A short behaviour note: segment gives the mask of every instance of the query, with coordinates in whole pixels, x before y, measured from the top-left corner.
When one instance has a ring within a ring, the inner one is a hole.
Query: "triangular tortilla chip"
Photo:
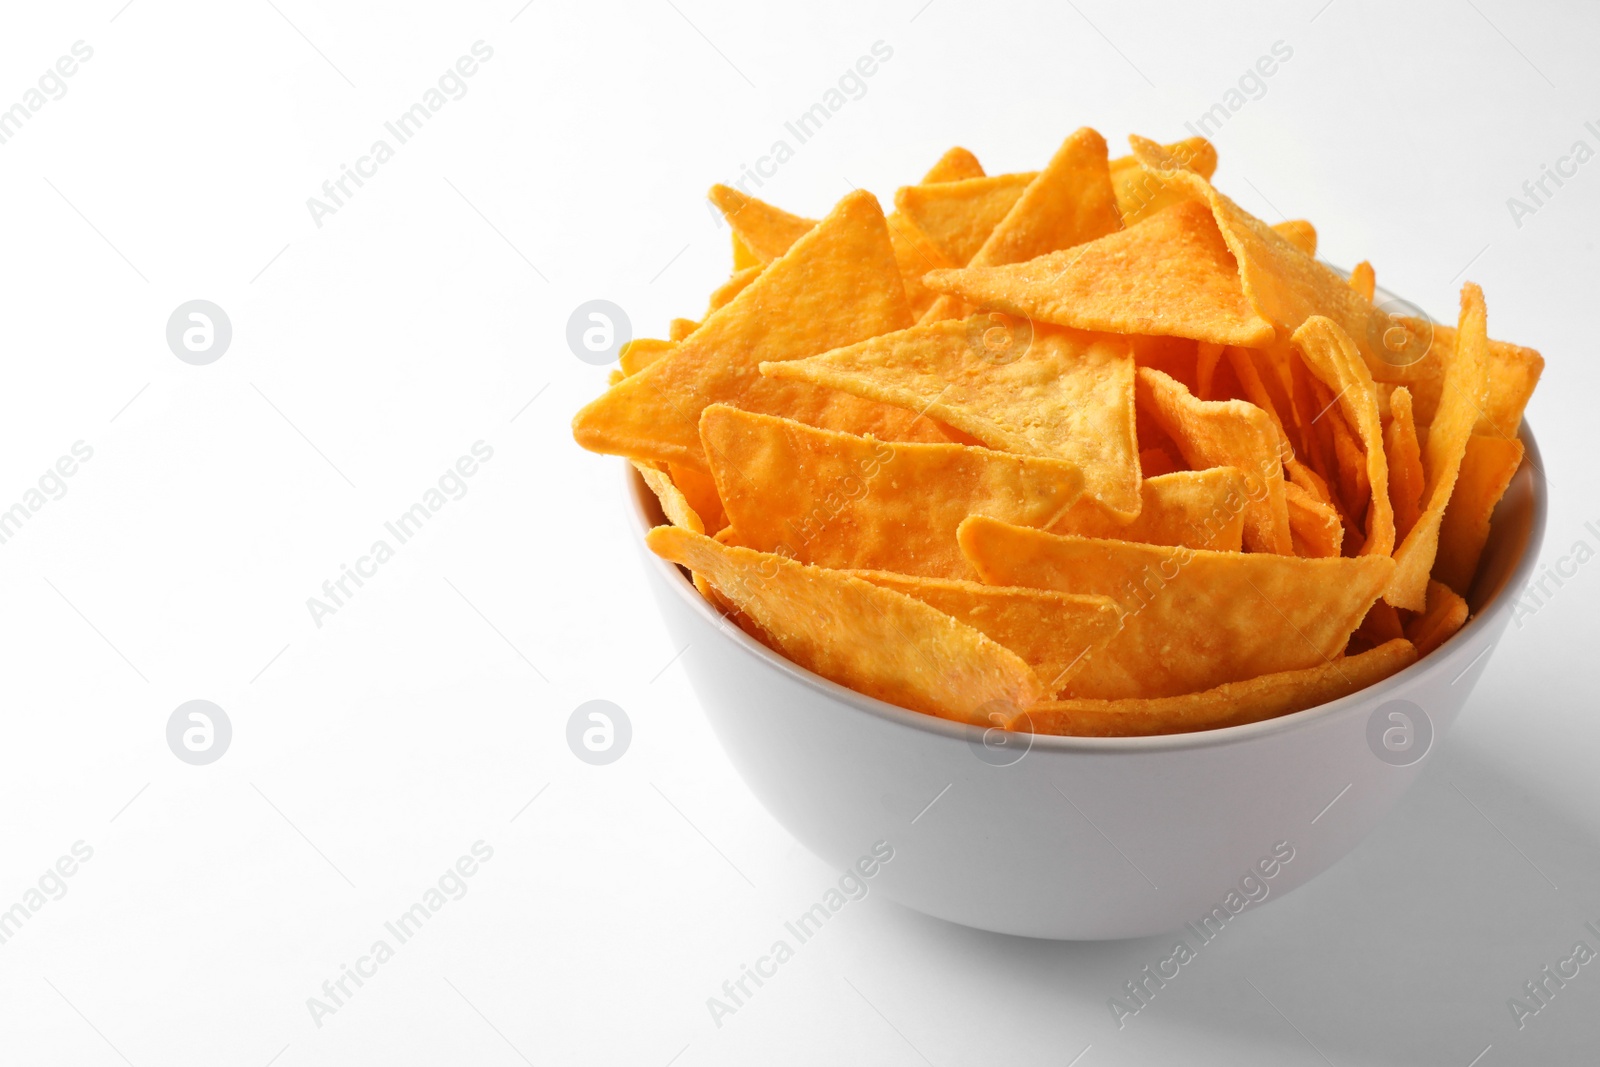
[[[1411,393],[1405,386],[1394,388],[1390,398],[1390,421],[1385,430],[1385,451],[1390,470],[1390,497],[1395,519],[1397,542],[1403,540],[1420,516],[1422,496],[1425,486],[1418,435],[1414,420]]]
[[[1524,410],[1542,374],[1544,359],[1537,350],[1493,339],[1488,342],[1488,355],[1486,367],[1488,397],[1473,432],[1481,434],[1495,433],[1507,440],[1518,436]],[[1412,388],[1417,426],[1426,426],[1432,422],[1437,404],[1443,364],[1456,347],[1457,329],[1441,324],[1424,324],[1408,318],[1407,323],[1432,342],[1423,363],[1435,368],[1431,380],[1419,382]]]
[[[1395,524],[1388,488],[1388,468],[1384,447],[1383,430],[1377,404],[1376,388],[1365,363],[1348,335],[1330,319],[1314,315],[1294,332],[1292,342],[1314,375],[1333,391],[1346,425],[1359,435],[1364,457],[1366,480],[1371,502],[1366,523],[1366,536],[1361,554],[1391,555],[1395,542]],[[1354,509],[1355,500],[1346,501]]]
[[[897,191],[894,202],[897,212],[904,215],[935,244],[952,264],[965,265],[1020,197],[1035,175],[1027,173],[1000,175],[904,187]]]
[[[715,311],[728,303],[760,274],[763,268],[758,265],[734,272],[727,281],[713,291],[709,300],[708,313]]]
[[[667,471],[674,484],[703,523],[705,534],[715,535],[727,526],[728,522],[714,482],[708,473],[678,464],[667,464]]]
[[[1055,250],[1073,247],[1121,229],[1121,217],[1111,185],[1105,140],[1093,129],[1081,128],[1067,138],[1044,169],[1040,171],[966,265],[975,268],[1022,262]],[[918,321],[925,323],[945,318],[963,317],[971,311],[957,298],[944,297]]]
[[[1086,496],[1046,528],[1053,533],[1124,540],[1161,545],[1178,545],[1216,551],[1240,551],[1242,544],[1243,518],[1247,489],[1244,472],[1232,467],[1216,467],[1204,470],[1181,471],[1145,477],[1141,485],[1142,505],[1137,516],[1129,522]]]
[[[1432,575],[1462,595],[1468,594],[1490,531],[1490,520],[1496,505],[1504,494],[1521,463],[1524,449],[1520,440],[1508,440],[1495,435],[1474,434],[1468,441],[1457,480],[1441,522],[1437,555]]]
[[[1030,729],[1033,733],[1079,736],[1145,736],[1223,728],[1266,720],[1332,702],[1381,681],[1415,662],[1419,651],[1405,639],[1396,639],[1354,656],[1338,658],[1303,670],[1274,673],[1223,685],[1201,692],[1166,697],[1111,700],[1076,699],[1041,703],[1018,717],[1016,728]]]
[[[948,268],[953,265],[944,254],[907,216],[897,212],[888,216],[886,221],[896,262],[900,271],[913,319],[920,318],[939,296],[927,288],[921,279],[929,271]]]
[[[1341,655],[1348,639],[1395,570],[1389,557],[1306,559],[1270,553],[1223,553],[1056,535],[973,515],[958,528],[958,542],[985,582],[1114,597],[1122,609],[1123,630],[1073,674],[1066,688],[1071,696],[1109,699],[1179,695],[1272,672],[1310,668]]]
[[[699,534],[705,534],[705,525],[687,498],[672,481],[667,472],[650,462],[630,461],[659,500],[663,513],[672,524]]]
[[[1295,555],[1306,558],[1341,556],[1344,534],[1341,516],[1332,505],[1324,502],[1299,485],[1290,483],[1285,485],[1285,498]]]
[[[1005,324],[982,314],[966,320],[950,320],[886,335],[807,359],[762,365],[762,373],[778,379],[804,380],[927,414],[999,450],[1062,459],[1079,466],[1085,477],[1085,492],[1112,510],[1132,517],[1140,505],[1139,473],[1134,428],[1132,355],[1126,340],[1040,326],[1008,332]],[[1003,355],[991,360],[989,331],[999,331]]]
[[[1118,629],[1118,613],[1110,597],[1084,596],[1024,588],[991,586],[971,581],[938,579],[871,570],[849,572],[874,584],[914,597],[974,628],[1020,656],[1032,668],[1048,692],[1057,692],[1084,659],[1107,643]]]
[[[1142,166],[1133,155],[1116,158],[1110,162],[1111,178],[1124,227],[1130,227],[1190,196],[1185,188],[1168,183],[1160,176]],[[1204,137],[1192,137],[1165,146],[1166,151],[1182,161],[1191,169],[1208,179],[1214,171],[1217,161],[1216,149]]]
[[[753,266],[764,266],[765,264],[749,250],[740,239],[737,232],[730,232],[733,257],[733,271],[737,272]]]
[[[790,420],[714,405],[704,410],[700,430],[713,475],[733,529],[733,543],[824,567],[872,569],[947,578],[975,578],[956,544],[955,529],[968,514],[984,513],[1023,525],[1048,525],[1068,509],[1082,493],[1083,477],[1072,463],[951,444],[895,444],[870,438],[812,428]]]
[[[802,236],[816,225],[816,220],[800,217],[719,183],[711,188],[708,198],[723,214],[730,227],[741,242],[761,263],[766,264],[780,257]]]
[[[1180,449],[1190,468],[1233,467],[1243,472],[1248,490],[1243,512],[1245,547],[1252,551],[1292,554],[1293,547],[1285,497],[1280,435],[1269,414],[1243,400],[1199,401],[1179,382],[1151,368],[1138,369],[1138,401],[1142,409],[1151,414]]]
[[[985,177],[984,170],[977,158],[968,150],[957,145],[948,150],[921,179],[923,184]]]
[[[1305,220],[1286,220],[1272,225],[1272,228],[1307,256],[1315,257],[1318,241],[1318,235],[1313,225]]]
[[[1406,628],[1408,638],[1416,645],[1419,656],[1425,656],[1435,650],[1458,631],[1469,617],[1469,606],[1463,598],[1441,582],[1428,580],[1425,611],[1410,620]]]
[[[699,414],[709,403],[728,402],[752,410],[785,415],[815,425],[873,434],[886,439],[945,439],[932,422],[907,411],[807,384],[763,378],[756,368],[762,360],[790,360],[908,326],[909,314],[881,213],[872,195],[855,191],[841,200],[832,213],[724,307],[712,313],[692,336],[579,411],[573,422],[574,438],[589,450],[707,469],[699,437]]]
[[[800,666],[864,694],[904,707],[986,727],[994,710],[1027,706],[1038,701],[1044,688],[1027,664],[1017,655],[976,630],[918,600],[839,571],[806,566],[780,556],[732,547],[672,525],[651,529],[645,542],[657,555],[691,569],[748,615],[783,654]]]
[[[1162,211],[1141,224],[1085,244],[1012,265],[931,272],[924,280],[930,288],[957,296],[974,305],[997,308],[1041,322],[1106,332],[1179,337],[1252,347],[1265,344],[1275,336],[1272,323],[1258,315],[1245,299],[1236,263],[1206,206],[1187,200]]]
[[[1462,459],[1485,401],[1488,352],[1485,309],[1481,288],[1470,282],[1463,285],[1457,341],[1445,365],[1440,402],[1421,454],[1426,480],[1423,511],[1394,554],[1398,567],[1383,599],[1398,608],[1421,612],[1426,606],[1427,583],[1436,558],[1441,520],[1457,481]]]

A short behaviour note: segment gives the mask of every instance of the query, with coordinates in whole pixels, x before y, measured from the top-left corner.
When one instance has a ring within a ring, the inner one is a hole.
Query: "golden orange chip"
[[[1322,418],[1332,432],[1338,489],[1338,495],[1335,502],[1350,521],[1353,535],[1362,532],[1363,525],[1358,518],[1365,515],[1371,498],[1370,485],[1366,468],[1367,458],[1341,413],[1334,407],[1339,401],[1330,393],[1324,403],[1326,411]]]
[[[1510,440],[1518,435],[1524,410],[1542,374],[1544,359],[1537,350],[1506,342],[1489,340],[1486,369],[1488,397],[1474,432],[1486,434],[1492,432]],[[1438,323],[1423,331],[1433,340],[1427,361],[1446,359],[1455,350],[1457,333],[1455,328]],[[1413,389],[1416,406],[1416,418],[1418,426],[1429,425],[1433,420],[1437,394],[1428,402]]]
[[[862,693],[903,707],[969,723],[991,725],[991,714],[1028,706],[1039,700],[1044,688],[1023,659],[977,630],[916,599],[843,572],[803,565],[777,555],[728,546],[673,525],[651,529],[645,542],[657,555],[694,571],[753,620],[784,655],[802,667]]]
[[[1441,582],[1430,580],[1427,584],[1425,611],[1413,618],[1406,628],[1408,638],[1416,645],[1419,655],[1424,656],[1435,650],[1458,631],[1469,617],[1469,608],[1465,600]]]
[[[1160,211],[1188,197],[1186,189],[1172,186],[1158,175],[1140,165],[1136,158],[1130,155],[1110,161],[1111,177],[1124,227],[1134,226]],[[1204,137],[1193,137],[1183,141],[1165,145],[1166,151],[1208,179],[1215,170],[1217,159],[1214,147]]]
[[[1268,673],[1312,667],[1342,654],[1348,639],[1395,571],[1389,557],[1306,559],[1271,553],[1214,552],[1058,535],[972,515],[957,530],[961,549],[986,583],[1114,597],[1122,610],[1122,630],[1099,652],[1088,657],[1066,685],[1070,696],[1106,699],[1179,695]]]
[[[1268,674],[1246,680],[1226,683],[1206,691],[1167,697],[1108,700],[1074,699],[1036,704],[1018,719],[1016,728],[1036,733],[1079,736],[1144,736],[1214,729],[1266,720],[1335,701],[1395,674],[1416,661],[1419,652],[1409,642],[1399,638],[1357,655],[1339,658],[1306,669]]]
[[[1033,669],[1047,692],[1057,692],[1087,655],[1104,646],[1118,629],[1118,611],[1109,597],[1072,595],[1043,590],[992,586],[970,581],[929,578],[881,571],[862,570],[849,572],[869,582],[914,597],[976,629],[1017,654]]]
[[[1142,505],[1136,517],[1127,521],[1090,498],[1083,498],[1047,527],[1050,532],[1221,551],[1238,551],[1242,548],[1243,516],[1248,497],[1245,474],[1234,467],[1215,467],[1204,470],[1182,471],[1144,478],[1141,487]]]
[[[1011,322],[1003,316],[981,314],[966,320],[948,320],[881,336],[811,358],[763,365],[762,373],[777,379],[807,381],[930,415],[998,450],[1063,459],[1078,466],[1085,477],[1085,492],[1112,510],[1132,516],[1140,505],[1140,481],[1134,425],[1133,360],[1126,340]]]
[[[957,145],[947,151],[921,179],[924,184],[985,177],[985,171],[973,153]]]
[[[1272,225],[1272,229],[1276,231],[1304,254],[1314,257],[1317,249],[1318,237],[1314,227],[1308,220],[1286,220]]]
[[[1248,402],[1237,400],[1207,402],[1196,399],[1182,384],[1151,368],[1138,369],[1138,400],[1142,409],[1150,413],[1177,445],[1191,468],[1234,467],[1242,471],[1248,487],[1243,511],[1244,545],[1252,551],[1292,554],[1293,546],[1284,492],[1284,480],[1279,432],[1268,414]]]
[[[735,272],[727,281],[712,292],[709,302],[708,314],[715,311],[729,302],[761,273],[762,266],[758,265]]]
[[[1361,625],[1354,636],[1354,640],[1362,642],[1371,647],[1376,647],[1390,641],[1405,638],[1398,610],[1380,599],[1369,610]]]
[[[1274,337],[1273,325],[1256,313],[1245,298],[1236,263],[1207,207],[1192,201],[1185,201],[1161,211],[1139,225],[1078,246],[1012,265],[935,271],[923,279],[931,289],[960,297],[975,306],[998,308],[1040,322],[1116,333],[1182,337],[1222,344],[1263,345]]]
[[[1371,506],[1365,524],[1366,536],[1360,553],[1390,555],[1395,545],[1395,523],[1388,490],[1388,468],[1375,384],[1363,359],[1349,336],[1330,319],[1314,315],[1296,330],[1291,341],[1314,375],[1332,391],[1344,417],[1337,426],[1345,427],[1344,451],[1339,457],[1341,470],[1354,468],[1356,487],[1344,498],[1353,515],[1363,514],[1362,499],[1370,494]],[[1356,450],[1347,433],[1352,430],[1360,437],[1360,450]],[[1336,436],[1336,449],[1342,439]]]
[[[1082,493],[1083,477],[1074,465],[1061,461],[952,444],[900,444],[813,428],[789,420],[714,404],[702,413],[701,436],[737,544],[826,567],[871,569],[946,578],[974,577],[955,540],[956,527],[971,513],[989,514],[1024,525],[1048,525],[1072,506]]]
[[[701,325],[697,321],[684,318],[675,318],[669,321],[669,340],[674,343],[682,340],[695,331]]]
[[[1217,368],[1227,347],[1209,342],[1200,342],[1197,349],[1196,360],[1196,387],[1193,391],[1198,398],[1204,400],[1218,399],[1214,393]]]
[[[1415,424],[1410,390],[1402,386],[1395,389],[1390,396],[1391,420],[1385,431],[1385,450],[1390,469],[1390,496],[1395,518],[1397,540],[1403,540],[1419,517],[1425,481],[1417,430]]]
[[[816,220],[800,217],[724,185],[714,185],[707,197],[723,214],[734,234],[746,249],[763,265],[782,256],[801,237],[816,225]]]
[[[1468,594],[1490,531],[1490,520],[1496,505],[1504,494],[1521,463],[1524,450],[1520,440],[1508,440],[1495,435],[1474,434],[1468,441],[1455,486],[1441,522],[1437,555],[1433,576],[1462,595]]]
[[[1337,509],[1297,484],[1285,484],[1285,497],[1291,534],[1295,555],[1307,558],[1341,556],[1344,536],[1342,519]]]
[[[702,521],[705,534],[715,535],[727,526],[727,519],[713,479],[708,473],[678,464],[667,464],[667,471],[675,486]]]
[[[1349,283],[1352,288],[1370,302],[1375,298],[1375,271],[1368,261],[1361,261],[1352,269],[1349,279]]]
[[[674,525],[702,534],[706,533],[704,523],[687,498],[674,483],[667,473],[652,463],[636,461],[631,461],[650,489],[655,493],[668,520]]]
[[[921,280],[929,271],[947,268],[953,265],[939,248],[906,216],[897,212],[885,218],[894,254],[905,288],[908,303],[914,320],[924,314],[938,297]]]
[[[736,231],[730,233],[733,255],[733,271],[737,272],[753,266],[764,266],[765,264],[749,250],[740,239]]]
[[[622,345],[619,351],[619,365],[624,377],[636,373],[675,347],[674,341],[650,338],[636,338]]]
[[[1421,453],[1426,482],[1423,511],[1393,555],[1398,565],[1390,587],[1383,598],[1397,608],[1421,612],[1425,607],[1429,574],[1435,562],[1441,521],[1458,476],[1465,451],[1485,401],[1488,349],[1485,308],[1481,288],[1470,282],[1464,285],[1461,297],[1461,314],[1456,343],[1445,365],[1440,402]]]
[[[1185,470],[1181,463],[1162,445],[1140,449],[1139,457],[1140,469],[1146,480],[1150,478]],[[1142,433],[1139,438],[1144,439]]]
[[[934,243],[952,264],[961,265],[967,263],[1020,197],[1035,175],[1030,173],[1000,175],[903,187],[897,192],[894,201],[897,212],[905,216]]]
[[[706,405],[725,401],[752,410],[778,413],[815,425],[890,438],[943,439],[936,425],[914,413],[805,383],[764,378],[757,369],[762,360],[784,360],[819,352],[909,325],[909,314],[881,212],[871,194],[857,191],[844,197],[828,217],[670,352],[618,384],[577,413],[572,426],[578,443],[590,450],[707,469],[699,437],[699,416]]]

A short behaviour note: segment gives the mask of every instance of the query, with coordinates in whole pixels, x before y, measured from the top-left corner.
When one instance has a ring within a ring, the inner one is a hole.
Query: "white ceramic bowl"
[[[885,841],[894,854],[872,877],[871,888],[919,911],[968,926],[1015,935],[1061,939],[1126,938],[1194,927],[1197,937],[1307,881],[1346,854],[1399,800],[1459,712],[1511,618],[1513,604],[1531,574],[1545,530],[1546,489],[1535,439],[1524,425],[1525,460],[1497,511],[1471,603],[1473,618],[1439,650],[1377,685],[1329,704],[1263,722],[1193,734],[1131,738],[1023,737],[942,720],[863,696],[787,661],[730,624],[693,589],[683,570],[649,553],[642,533],[663,521],[656,499],[629,466],[627,484],[650,579],[675,647],[693,645],[685,669],[729,758],[764,806],[809,849],[842,872]]]

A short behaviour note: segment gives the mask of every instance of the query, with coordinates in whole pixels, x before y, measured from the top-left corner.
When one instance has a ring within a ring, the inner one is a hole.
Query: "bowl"
[[[1124,738],[1085,738],[1013,734],[952,722],[866,697],[796,665],[744,634],[699,595],[682,569],[649,553],[642,534],[664,521],[655,497],[629,465],[627,488],[650,583],[675,647],[692,646],[684,667],[726,755],[767,810],[814,854],[841,871],[872,872],[867,887],[932,917],[1003,934],[1052,939],[1122,939],[1188,929],[1205,942],[1230,921],[1312,879],[1350,851],[1397,802],[1427,763],[1488,663],[1535,564],[1546,521],[1546,486],[1535,438],[1524,423],[1525,459],[1498,507],[1469,603],[1474,613],[1466,625],[1431,655],[1374,686],[1327,704],[1266,721],[1190,734]]]

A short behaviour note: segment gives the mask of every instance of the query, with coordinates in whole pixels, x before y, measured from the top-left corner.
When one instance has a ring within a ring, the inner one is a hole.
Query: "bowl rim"
[[[1497,592],[1440,648],[1383,680],[1334,701],[1253,723],[1182,733],[1124,737],[1091,737],[1029,733],[1028,751],[1149,753],[1239,744],[1311,727],[1446,669],[1517,602],[1539,558],[1547,524],[1548,490],[1541,453],[1529,424],[1523,420],[1518,435],[1525,449],[1521,468],[1530,470],[1530,510],[1528,534],[1521,556]],[[655,555],[644,542],[644,535],[656,524],[653,508],[659,515],[659,502],[631,463],[624,462],[625,484],[640,549],[647,565],[662,568],[663,577],[688,607],[730,639],[737,649],[822,695],[896,725],[976,745],[993,727],[972,725],[905,708],[863,694],[792,662],[732,625],[696,590],[681,567]]]

